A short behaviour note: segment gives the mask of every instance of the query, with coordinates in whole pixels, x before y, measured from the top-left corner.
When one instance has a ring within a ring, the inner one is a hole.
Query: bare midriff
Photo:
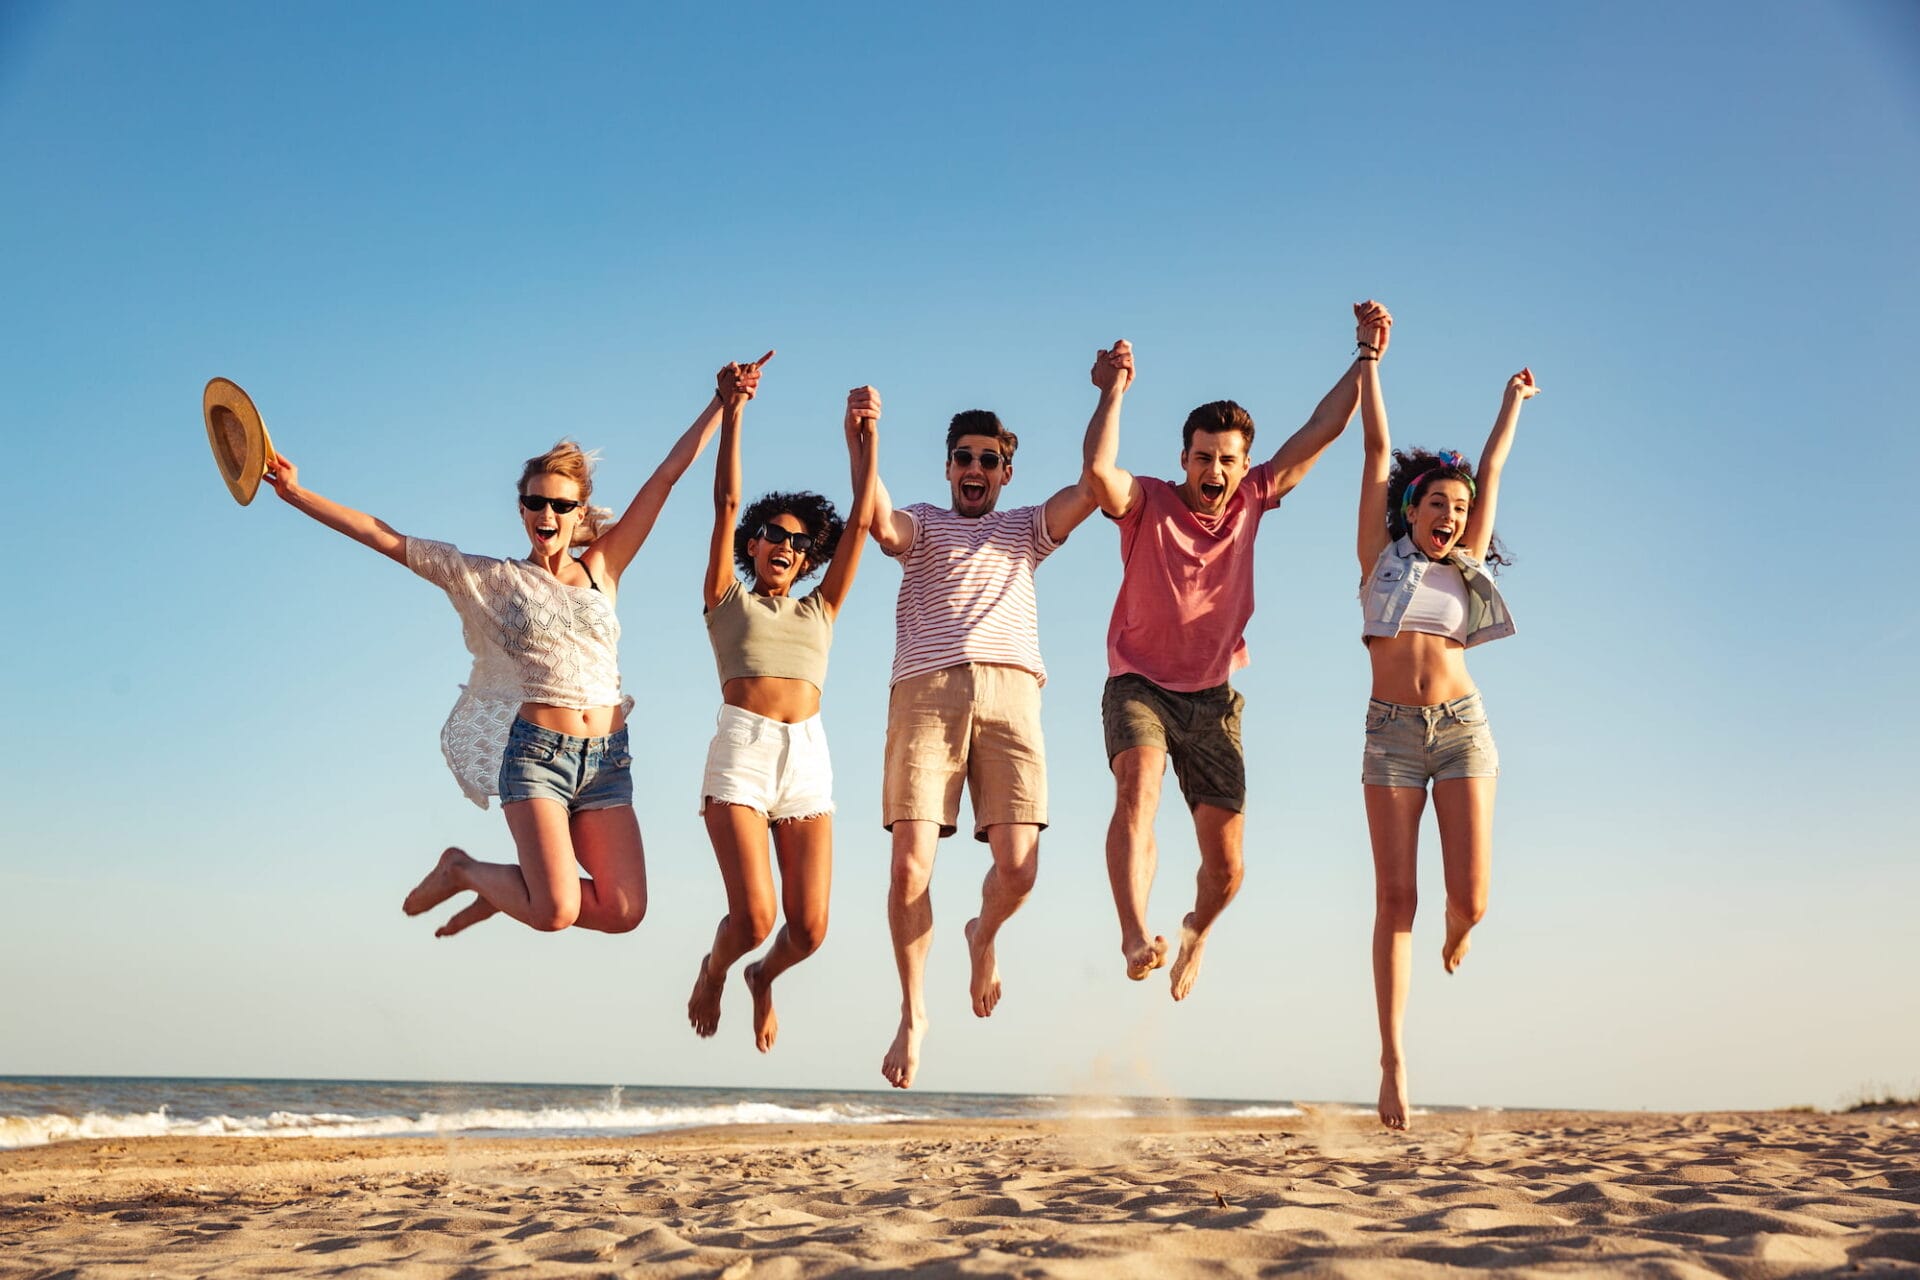
[[[528,702],[521,704],[518,713],[521,718],[542,728],[574,737],[602,737],[618,731],[624,725],[624,710],[618,705],[582,709]]]
[[[809,681],[792,678],[761,676],[731,678],[723,683],[723,699],[726,704],[781,723],[795,724],[819,714],[821,691]]]
[[[1393,637],[1371,637],[1368,642],[1372,673],[1372,698],[1403,705],[1426,706],[1452,701],[1473,692],[1475,687],[1466,666],[1463,644],[1448,637],[1419,632],[1404,631]]]

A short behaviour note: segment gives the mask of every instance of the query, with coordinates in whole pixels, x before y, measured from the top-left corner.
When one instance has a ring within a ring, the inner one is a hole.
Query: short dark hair
[[[994,437],[998,443],[1004,460],[1009,464],[1018,445],[1017,435],[1005,428],[996,414],[981,408],[958,412],[951,420],[946,439],[947,452],[951,452],[961,438],[971,435]]]
[[[1249,450],[1256,432],[1252,416],[1233,400],[1221,400],[1201,405],[1190,412],[1182,428],[1183,450],[1191,450],[1193,435],[1198,431],[1221,433],[1237,431],[1243,433]]]
[[[813,548],[806,553],[806,566],[795,578],[796,583],[812,575],[833,558],[844,524],[830,500],[811,491],[785,492],[776,491],[767,494],[747,507],[735,531],[733,542],[734,561],[739,572],[751,582],[754,572],[753,560],[747,551],[748,542],[759,535],[761,527],[783,513],[797,517],[813,541]]]

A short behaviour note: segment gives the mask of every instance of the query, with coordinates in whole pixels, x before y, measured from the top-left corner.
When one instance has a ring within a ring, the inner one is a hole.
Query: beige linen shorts
[[[956,832],[961,787],[964,781],[972,801],[975,839],[986,841],[986,828],[1000,824],[1047,825],[1047,797],[1039,683],[1034,674],[1019,667],[993,664],[964,664],[904,679],[891,688],[883,782],[883,824],[889,831],[898,820],[939,822],[942,837]]]

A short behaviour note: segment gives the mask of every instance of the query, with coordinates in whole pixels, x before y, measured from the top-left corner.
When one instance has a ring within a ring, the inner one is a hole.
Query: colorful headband
[[[1469,487],[1470,500],[1477,499],[1477,486],[1468,469],[1467,460],[1459,452],[1448,450],[1434,455],[1439,465],[1421,472],[1409,482],[1404,492],[1401,507],[1403,517],[1410,515],[1415,504],[1420,486],[1440,470],[1454,470],[1463,473],[1456,478],[1463,480]]]

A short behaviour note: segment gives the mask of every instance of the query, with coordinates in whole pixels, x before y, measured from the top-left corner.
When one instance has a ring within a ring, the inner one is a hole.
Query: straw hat
[[[209,381],[203,393],[203,414],[210,444],[222,478],[237,502],[245,506],[252,501],[274,455],[274,450],[258,411],[245,391],[228,379],[216,377]]]

